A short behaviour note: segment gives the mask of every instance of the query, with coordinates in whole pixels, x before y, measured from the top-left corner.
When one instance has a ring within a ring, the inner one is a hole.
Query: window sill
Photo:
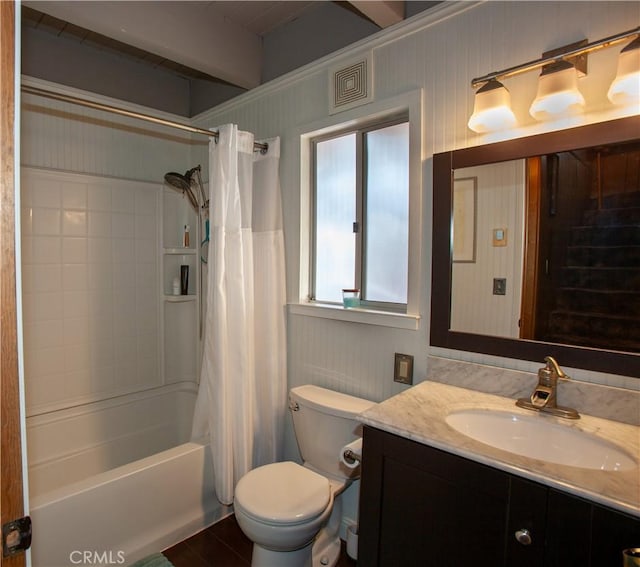
[[[346,309],[340,306],[334,305],[310,303],[301,303],[297,304],[288,304],[290,314],[323,318],[358,323],[396,328],[408,330],[418,330],[420,321],[420,316],[382,311],[378,311],[360,308],[352,308]]]

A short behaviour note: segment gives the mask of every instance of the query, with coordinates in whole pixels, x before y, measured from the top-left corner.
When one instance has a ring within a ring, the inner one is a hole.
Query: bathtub
[[[208,444],[190,442],[149,457],[33,498],[30,511],[33,527],[31,557],[32,567],[67,567],[71,565],[127,565],[147,555],[164,549],[192,535],[229,514],[230,510],[218,503],[214,495],[212,468]]]
[[[35,462],[30,465],[30,514],[33,526],[31,561],[32,567],[68,567],[74,565],[127,565],[147,555],[164,549],[212,524],[230,513],[230,509],[219,504],[214,495],[213,476],[209,445],[205,442],[187,442],[156,452],[163,436],[167,443],[176,441],[176,431],[186,433],[196,394],[193,389],[176,386],[100,403],[99,407],[79,409],[58,415],[37,416],[28,425],[28,452],[33,449]],[[103,434],[112,424],[114,429],[99,443],[88,443],[87,424],[96,421],[96,416],[109,419],[98,419]],[[58,443],[58,448],[37,452],[48,439],[58,436],[63,430],[76,432],[73,444],[68,438]],[[116,435],[122,423],[137,416],[142,426],[139,431],[130,431],[125,435]],[[156,453],[115,467],[114,463],[151,449]],[[155,417],[140,418],[152,406]],[[176,421],[170,435],[168,424]]]

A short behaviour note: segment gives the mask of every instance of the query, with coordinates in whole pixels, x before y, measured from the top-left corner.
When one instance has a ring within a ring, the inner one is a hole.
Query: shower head
[[[167,172],[164,177],[166,183],[172,188],[186,195],[188,198],[192,206],[198,211],[200,206],[198,199],[191,188],[192,178],[194,173],[198,173],[197,183],[201,186],[199,175],[200,171],[200,166],[197,166],[187,171],[184,175],[174,172]]]
[[[175,172],[167,172],[164,177],[165,180],[171,187],[180,191],[184,191],[189,190],[190,186],[189,182],[185,176]]]

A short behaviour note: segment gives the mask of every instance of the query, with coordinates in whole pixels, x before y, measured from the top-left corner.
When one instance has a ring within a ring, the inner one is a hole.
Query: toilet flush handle
[[[292,411],[299,411],[299,406],[297,402],[290,399],[289,402],[289,410]]]

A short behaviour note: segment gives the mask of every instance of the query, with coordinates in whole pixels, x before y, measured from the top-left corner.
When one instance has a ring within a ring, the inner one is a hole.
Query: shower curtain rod
[[[218,139],[219,135],[217,131],[203,129],[137,112],[131,111],[113,106],[95,102],[80,98],[26,85],[21,85],[21,90],[26,93],[87,107],[124,116],[158,124]],[[254,142],[254,151],[259,151],[265,154],[268,150],[268,144],[258,142]]]

